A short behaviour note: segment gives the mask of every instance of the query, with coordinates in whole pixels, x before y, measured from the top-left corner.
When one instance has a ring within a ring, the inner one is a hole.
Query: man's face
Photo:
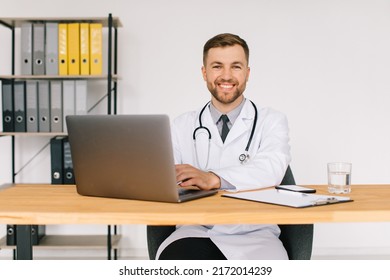
[[[207,86],[214,98],[221,105],[237,105],[241,102],[243,93],[246,87],[246,83],[248,80],[250,72],[244,50],[240,45],[214,48],[209,50],[205,62],[205,64],[202,68],[203,77],[207,84]]]

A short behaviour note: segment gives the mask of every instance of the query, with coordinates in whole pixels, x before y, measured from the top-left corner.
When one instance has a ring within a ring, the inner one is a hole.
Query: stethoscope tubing
[[[196,156],[199,166],[198,154],[197,156],[196,139],[196,135],[199,130],[203,129],[207,131],[209,142],[208,149],[208,153],[206,167],[207,168],[209,157],[210,150],[211,134],[210,130],[202,124],[202,116],[205,110],[210,103],[212,101],[210,101],[206,103],[206,104],[201,110],[198,117],[199,125],[198,127],[194,129],[193,133],[193,137],[195,149]],[[239,160],[241,163],[245,163],[249,159],[249,155],[248,152],[254,135],[257,123],[258,117],[258,113],[256,105],[250,100],[251,104],[252,104],[255,111],[255,115],[252,128],[244,153],[239,156]]]

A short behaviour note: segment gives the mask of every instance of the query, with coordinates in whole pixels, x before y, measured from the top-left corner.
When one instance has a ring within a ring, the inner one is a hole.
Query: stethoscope
[[[207,161],[204,169],[207,169],[209,158],[210,152],[211,134],[210,130],[202,124],[202,116],[204,112],[204,111],[210,103],[210,100],[202,109],[200,112],[199,117],[199,125],[198,127],[194,129],[193,136],[196,158],[198,166],[200,166],[199,161],[197,149],[196,138],[197,132],[198,134],[200,130],[203,130],[207,132],[208,138],[208,144]],[[258,115],[257,108],[255,104],[251,101],[250,101],[255,111],[255,115],[252,128],[249,139],[246,146],[244,153],[240,154],[238,158],[241,164],[244,164],[248,161],[250,157],[248,152],[253,138],[256,127]]]

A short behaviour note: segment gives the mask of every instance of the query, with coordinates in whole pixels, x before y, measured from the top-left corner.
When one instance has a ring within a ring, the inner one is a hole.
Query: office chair
[[[313,237],[313,224],[304,224],[300,225],[279,225],[281,231],[280,238],[288,254],[289,260],[308,260],[311,258]],[[147,240],[149,256],[151,260],[155,259],[157,251],[161,243],[175,230],[176,226],[147,226]],[[280,185],[295,185],[295,181],[290,166],[288,166],[284,177]]]

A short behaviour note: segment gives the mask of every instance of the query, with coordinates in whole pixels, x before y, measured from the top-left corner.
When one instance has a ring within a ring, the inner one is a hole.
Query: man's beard
[[[238,85],[238,82],[230,80],[226,81],[223,80],[223,81],[218,80],[214,82],[215,87],[213,89],[210,84],[209,87],[208,86],[210,92],[217,101],[223,104],[230,104],[237,100],[242,94],[245,89],[239,89],[236,85],[236,89],[233,93],[233,94],[226,95],[222,93],[220,94],[218,94],[218,83],[228,82],[233,84]]]

